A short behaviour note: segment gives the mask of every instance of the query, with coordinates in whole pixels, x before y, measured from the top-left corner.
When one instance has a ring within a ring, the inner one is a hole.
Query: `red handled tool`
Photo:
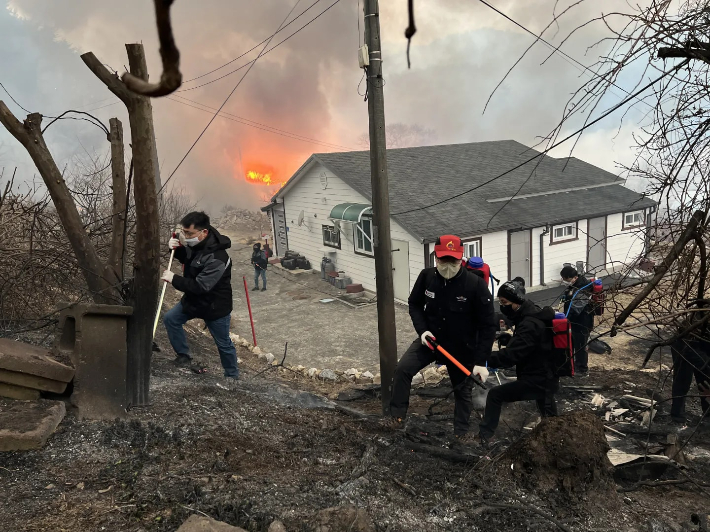
[[[442,354],[461,370],[466,376],[471,378],[476,384],[485,389],[486,389],[484,385],[480,380],[475,378],[470,371],[464,366],[454,357],[446,350],[439,344],[434,340],[433,341],[430,336],[426,341],[436,350]]]

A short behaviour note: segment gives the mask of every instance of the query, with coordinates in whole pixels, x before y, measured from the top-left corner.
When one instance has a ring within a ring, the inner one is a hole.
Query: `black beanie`
[[[253,247],[256,251],[257,250],[261,248],[261,243],[258,243],[258,242],[253,245]]]
[[[513,303],[519,304],[523,304],[526,298],[525,295],[525,280],[517,276],[516,278],[501,285],[498,291],[497,296],[505,299]]]
[[[578,276],[579,274],[577,270],[577,269],[572,266],[564,266],[562,270],[560,272],[560,276],[564,279],[570,279]]]

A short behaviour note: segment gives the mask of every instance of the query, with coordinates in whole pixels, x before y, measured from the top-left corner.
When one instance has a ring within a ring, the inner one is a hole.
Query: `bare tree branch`
[[[182,75],[179,69],[180,54],[174,40],[170,16],[170,9],[174,0],[154,0],[160,47],[160,53],[163,66],[163,70],[159,84],[154,84],[147,81],[148,77],[142,78],[127,72],[121,78],[127,88],[135,93],[146,96],[157,97],[169,95],[180,87],[182,82]]]

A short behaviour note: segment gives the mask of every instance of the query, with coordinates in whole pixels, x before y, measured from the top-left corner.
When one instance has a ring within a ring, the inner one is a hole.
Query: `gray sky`
[[[412,69],[406,67],[404,30],[407,24],[406,0],[381,1],[386,113],[387,121],[418,125],[435,130],[438,144],[513,138],[530,146],[555,126],[571,93],[590,76],[557,55],[540,65],[549,53],[544,45],[537,45],[493,97],[485,114],[482,109],[490,93],[534,38],[474,0],[420,0],[416,1],[418,31],[411,46]],[[124,42],[144,42],[152,79],[161,72],[151,1],[100,2],[87,0],[10,0],[0,12],[0,80],[22,106],[49,116],[70,109],[90,111],[105,122],[117,115],[129,129],[125,109],[86,68],[78,55],[91,50],[110,67],[122,73],[126,62]],[[357,65],[357,49],[360,43],[358,0],[342,0],[301,32],[259,60],[226,106],[224,111],[257,123],[327,143],[359,149],[358,137],[367,130],[367,105],[357,91],[362,74]],[[266,188],[245,183],[241,168],[273,171],[275,180],[286,180],[311,153],[338,150],[333,147],[288,138],[218,117],[171,181],[215,213],[225,203],[256,208]],[[173,7],[173,22],[185,80],[200,76],[238,56],[274,32],[297,0],[178,0]],[[162,178],[168,177],[211,116],[191,101],[153,100]],[[574,155],[613,172],[617,161],[629,163],[633,155],[629,149],[640,111],[631,110],[621,127],[619,113],[585,134]],[[53,125],[46,138],[60,168],[87,153],[105,154],[110,148],[100,130],[84,122],[64,121]],[[572,2],[565,0],[491,0],[492,4],[533,31],[539,31],[551,20],[555,3],[559,11]],[[246,69],[213,83],[174,95],[215,108],[219,106]],[[0,130],[0,167],[18,167],[18,177],[31,181],[34,167],[22,148],[4,129]],[[578,33],[563,49],[584,64],[593,64],[599,51],[586,48],[607,34],[600,24]],[[612,0],[586,1],[564,20],[556,39],[568,30],[618,3]],[[334,2],[322,0],[271,42],[276,44]],[[256,57],[257,51],[210,75],[183,85],[187,90],[225,74]],[[20,119],[26,114],[0,90],[0,97]],[[300,0],[291,18],[310,6],[315,0]]]

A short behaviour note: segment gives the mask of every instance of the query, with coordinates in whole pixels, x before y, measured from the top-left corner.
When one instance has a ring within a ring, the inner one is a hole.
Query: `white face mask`
[[[200,241],[198,237],[195,237],[191,238],[185,239],[185,244],[190,247],[193,247],[199,243]]]
[[[441,262],[437,261],[437,270],[441,276],[448,280],[454,278],[458,272],[462,264],[458,261],[452,263],[448,262]]]

